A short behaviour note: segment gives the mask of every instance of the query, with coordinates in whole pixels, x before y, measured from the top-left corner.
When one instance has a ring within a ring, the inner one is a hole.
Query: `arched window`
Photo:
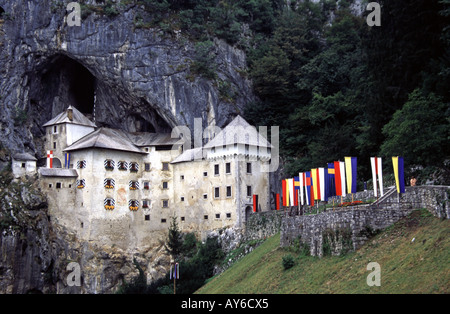
[[[106,210],[113,210],[115,207],[115,203],[114,199],[110,198],[106,198],[104,201],[104,206]]]
[[[137,211],[139,207],[139,201],[137,200],[130,200],[129,203],[129,209],[132,211]]]
[[[115,166],[115,164],[113,160],[108,159],[104,161],[104,165],[106,170],[113,170]]]
[[[78,189],[83,189],[85,186],[85,179],[79,179],[81,180],[77,180],[76,185]]]
[[[128,165],[126,161],[119,161],[118,164],[118,170],[128,170]]]
[[[130,172],[138,172],[139,168],[139,166],[137,162],[130,162],[129,167]]]
[[[107,189],[114,189],[115,185],[115,180],[110,178],[108,178],[104,180],[104,187]]]
[[[129,189],[131,190],[135,190],[139,189],[139,182],[137,181],[133,181],[133,180],[129,182]]]

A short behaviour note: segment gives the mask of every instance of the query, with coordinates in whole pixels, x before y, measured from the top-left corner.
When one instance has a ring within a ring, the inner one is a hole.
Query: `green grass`
[[[195,293],[215,294],[219,293],[230,294],[259,293],[279,294],[306,293],[450,293],[450,221],[437,219],[424,210],[417,210],[370,240],[358,251],[349,253],[342,257],[328,257],[320,258],[296,254],[291,250],[279,247],[280,235],[269,238],[261,245],[223,273],[213,278]],[[366,268],[369,262],[378,262],[381,267],[381,286],[368,287],[365,280],[370,273]],[[295,266],[284,271],[282,260],[289,253],[295,258]]]

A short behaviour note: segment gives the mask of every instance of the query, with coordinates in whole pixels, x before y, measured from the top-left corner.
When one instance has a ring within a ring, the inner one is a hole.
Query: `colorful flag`
[[[179,279],[179,263],[175,263],[174,265],[171,265],[170,270],[170,279],[175,279],[173,278]]]
[[[336,196],[342,196],[341,177],[340,166],[340,162],[338,161],[334,161],[335,177],[335,192]]]
[[[258,195],[254,194],[253,197],[253,212],[257,212],[258,210]]]
[[[295,179],[292,178],[288,179],[288,183],[289,189],[288,188],[289,194],[289,198],[290,202],[289,202],[288,206],[294,206],[294,194],[295,196],[294,189],[294,180]]]
[[[53,151],[49,150],[51,151],[47,151],[47,168],[53,168]]]
[[[65,164],[64,168],[65,168],[69,169],[70,167],[70,162],[71,154],[69,153],[65,153]]]
[[[392,157],[393,166],[394,170],[394,174],[396,183],[397,192],[400,193],[405,193],[405,189],[404,170],[404,162],[403,157]]]
[[[320,189],[320,200],[325,201],[325,196],[326,192],[325,187],[325,169],[323,168],[318,168],[319,183]]]
[[[314,204],[314,200],[313,193],[312,183],[311,172],[308,171],[304,173],[305,175],[305,189],[306,203],[311,206],[315,205]]]
[[[335,184],[335,174],[334,163],[328,163],[328,168],[325,175],[326,177],[326,195],[325,200],[328,201],[328,198],[336,195]]]
[[[282,182],[282,204],[283,206],[287,206],[287,193],[286,180],[283,179]]]
[[[355,157],[345,157],[345,168],[346,172],[347,188],[348,193],[356,193],[357,189],[357,176],[356,178],[357,170],[357,158]]]
[[[305,204],[304,199],[304,181],[305,183],[304,177],[304,173],[300,172],[299,174],[299,178],[300,194],[300,204],[303,205]]]
[[[276,210],[280,210],[280,195],[278,192],[276,195]]]
[[[380,157],[372,157],[370,158],[371,162],[371,167],[372,171],[373,183],[374,193],[375,197],[378,197],[378,187],[377,189],[378,185],[380,189],[380,194],[381,198],[384,195],[383,190],[382,166],[382,158]],[[377,181],[377,177],[378,179],[378,184]]]

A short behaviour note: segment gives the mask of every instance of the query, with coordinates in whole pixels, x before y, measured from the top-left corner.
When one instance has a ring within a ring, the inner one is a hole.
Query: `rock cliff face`
[[[42,145],[38,139],[43,133],[42,124],[71,104],[86,114],[92,114],[97,124],[133,131],[170,131],[174,125],[186,125],[193,127],[194,118],[202,118],[204,127],[211,125],[223,126],[250,101],[254,99],[250,83],[243,74],[246,68],[245,53],[215,39],[211,52],[217,79],[207,79],[191,71],[191,67],[196,55],[195,44],[189,41],[184,34],[156,29],[137,27],[135,18],[145,16],[146,12],[140,7],[132,4],[120,6],[119,14],[111,17],[93,12],[81,21],[81,26],[67,26],[66,1],[0,0],[0,6],[4,11],[3,20],[0,24],[0,69],[2,77],[0,84],[1,105],[0,136],[6,147],[13,151],[24,149],[42,156]],[[223,85],[232,96],[223,96]]]
[[[66,22],[66,5],[69,1],[0,0],[0,150],[0,170],[9,164],[9,153],[26,151],[39,158],[44,157],[43,124],[70,105],[91,116],[98,126],[107,126],[131,131],[170,132],[175,125],[186,125],[193,130],[194,118],[202,118],[203,127],[210,125],[224,126],[250,102],[254,100],[250,83],[245,77],[246,62],[244,53],[219,40],[214,40],[211,53],[214,62],[215,78],[210,80],[191,70],[196,54],[196,46],[184,34],[153,29],[136,27],[135,18],[146,14],[142,8],[132,4],[120,6],[120,13],[112,17],[94,13],[84,17],[80,26],[69,27]],[[133,258],[144,268],[149,281],[162,275],[170,263],[162,245],[142,252],[137,249],[131,256],[113,247],[99,247],[94,243],[81,242],[52,220],[47,211],[45,198],[32,184],[17,182],[12,186],[1,186],[0,237],[0,293],[54,292],[103,293],[115,291],[123,280],[128,280],[137,274]],[[77,262],[81,268],[81,287],[68,287],[66,266],[72,261]],[[96,1],[83,1],[94,5]]]

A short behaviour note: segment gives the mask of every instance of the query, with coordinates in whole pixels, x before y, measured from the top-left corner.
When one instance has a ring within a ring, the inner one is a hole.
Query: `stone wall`
[[[282,219],[284,215],[283,211],[267,211],[265,212],[251,213],[245,225],[245,229],[243,239],[243,241],[247,241],[257,239],[262,239],[273,235],[281,231],[281,227]]]

